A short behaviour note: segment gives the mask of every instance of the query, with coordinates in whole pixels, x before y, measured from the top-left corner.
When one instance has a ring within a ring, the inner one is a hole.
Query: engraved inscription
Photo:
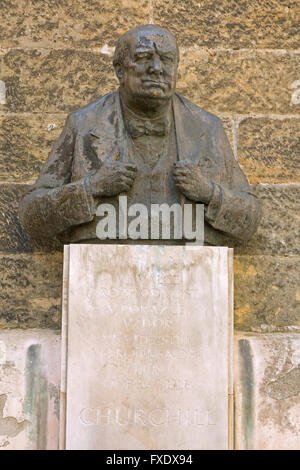
[[[111,408],[107,407],[101,408],[95,408],[90,407],[81,409],[79,418],[81,423],[88,426],[107,425],[117,425],[122,426],[137,425],[148,426],[146,425],[157,426],[168,426],[172,424],[182,426],[198,425],[199,426],[207,426],[216,425],[216,423],[211,412],[209,411],[202,411],[198,409],[188,409],[184,410],[180,409],[176,410],[171,410],[163,408],[157,408],[152,410],[121,408]]]
[[[72,274],[72,290],[69,296],[70,323],[68,341],[68,374],[67,387],[72,386],[72,396],[67,399],[68,412],[67,423],[69,427],[68,444],[73,449],[73,442],[79,442],[80,448],[138,448],[153,449],[190,448],[194,449],[227,448],[227,395],[228,391],[227,366],[228,343],[226,337],[228,325],[228,295],[226,286],[228,267],[228,258],[220,256],[223,249],[204,248],[193,251],[184,250],[180,247],[141,247],[111,246],[107,247],[72,245],[69,251],[77,254],[76,261],[69,267]],[[105,264],[110,249],[115,256]],[[75,335],[76,341],[73,347],[70,338]],[[89,274],[85,277],[81,274],[85,271]],[[171,275],[163,274],[170,269]],[[71,432],[75,428],[77,437]],[[81,269],[88,263],[88,269]],[[211,255],[211,263],[206,262]]]

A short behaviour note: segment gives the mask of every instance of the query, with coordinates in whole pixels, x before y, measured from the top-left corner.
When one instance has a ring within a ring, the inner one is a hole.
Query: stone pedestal
[[[226,449],[232,447],[232,303],[232,250],[227,248],[168,246],[70,245],[65,248],[63,318],[61,415],[60,447],[68,449],[138,449]]]

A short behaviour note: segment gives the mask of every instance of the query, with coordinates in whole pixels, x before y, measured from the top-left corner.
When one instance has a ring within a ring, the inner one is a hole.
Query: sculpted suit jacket
[[[97,218],[95,214],[97,202],[109,202],[109,198],[95,199],[90,193],[86,178],[100,167],[106,158],[118,158],[122,161],[128,161],[126,133],[121,108],[119,91],[108,94],[85,107],[69,115],[64,128],[41,171],[38,179],[32,189],[21,201],[19,213],[22,224],[28,233],[35,237],[51,237],[69,230],[69,241],[74,242],[94,239],[94,243],[101,242],[96,237],[96,226]],[[235,159],[219,118],[200,108],[177,93],[173,96],[173,110],[178,160],[186,160],[200,165],[205,176],[215,183],[213,195],[209,205],[205,207],[205,244],[224,245],[224,235],[246,241],[255,232],[260,218],[260,207],[258,201],[251,191],[246,178]]]

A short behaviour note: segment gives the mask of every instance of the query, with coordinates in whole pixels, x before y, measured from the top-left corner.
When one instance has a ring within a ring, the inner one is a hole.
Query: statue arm
[[[25,229],[31,236],[39,238],[55,236],[72,226],[91,221],[95,214],[94,200],[90,190],[89,180],[86,178],[71,183],[71,171],[76,133],[75,126],[74,117],[71,113],[68,117],[64,128],[60,136],[54,145],[46,162],[43,167],[39,176],[31,191],[21,200],[19,208],[19,217],[22,224]]]
[[[220,121],[218,121],[212,144],[213,150],[215,152],[221,153],[224,160],[226,171],[224,176],[220,184],[213,183],[213,193],[210,201],[206,209],[205,217],[208,223],[216,229],[224,232],[231,236],[241,240],[248,240],[256,232],[261,216],[261,210],[259,201],[253,193],[245,176],[234,157],[229,143]]]

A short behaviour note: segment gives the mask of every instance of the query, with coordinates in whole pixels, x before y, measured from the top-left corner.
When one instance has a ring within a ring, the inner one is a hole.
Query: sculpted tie
[[[143,121],[134,119],[130,119],[127,124],[130,136],[134,139],[144,135],[151,135],[162,136],[167,135],[169,131],[170,125],[169,121],[165,119],[163,120],[157,120],[153,121],[147,120]]]

